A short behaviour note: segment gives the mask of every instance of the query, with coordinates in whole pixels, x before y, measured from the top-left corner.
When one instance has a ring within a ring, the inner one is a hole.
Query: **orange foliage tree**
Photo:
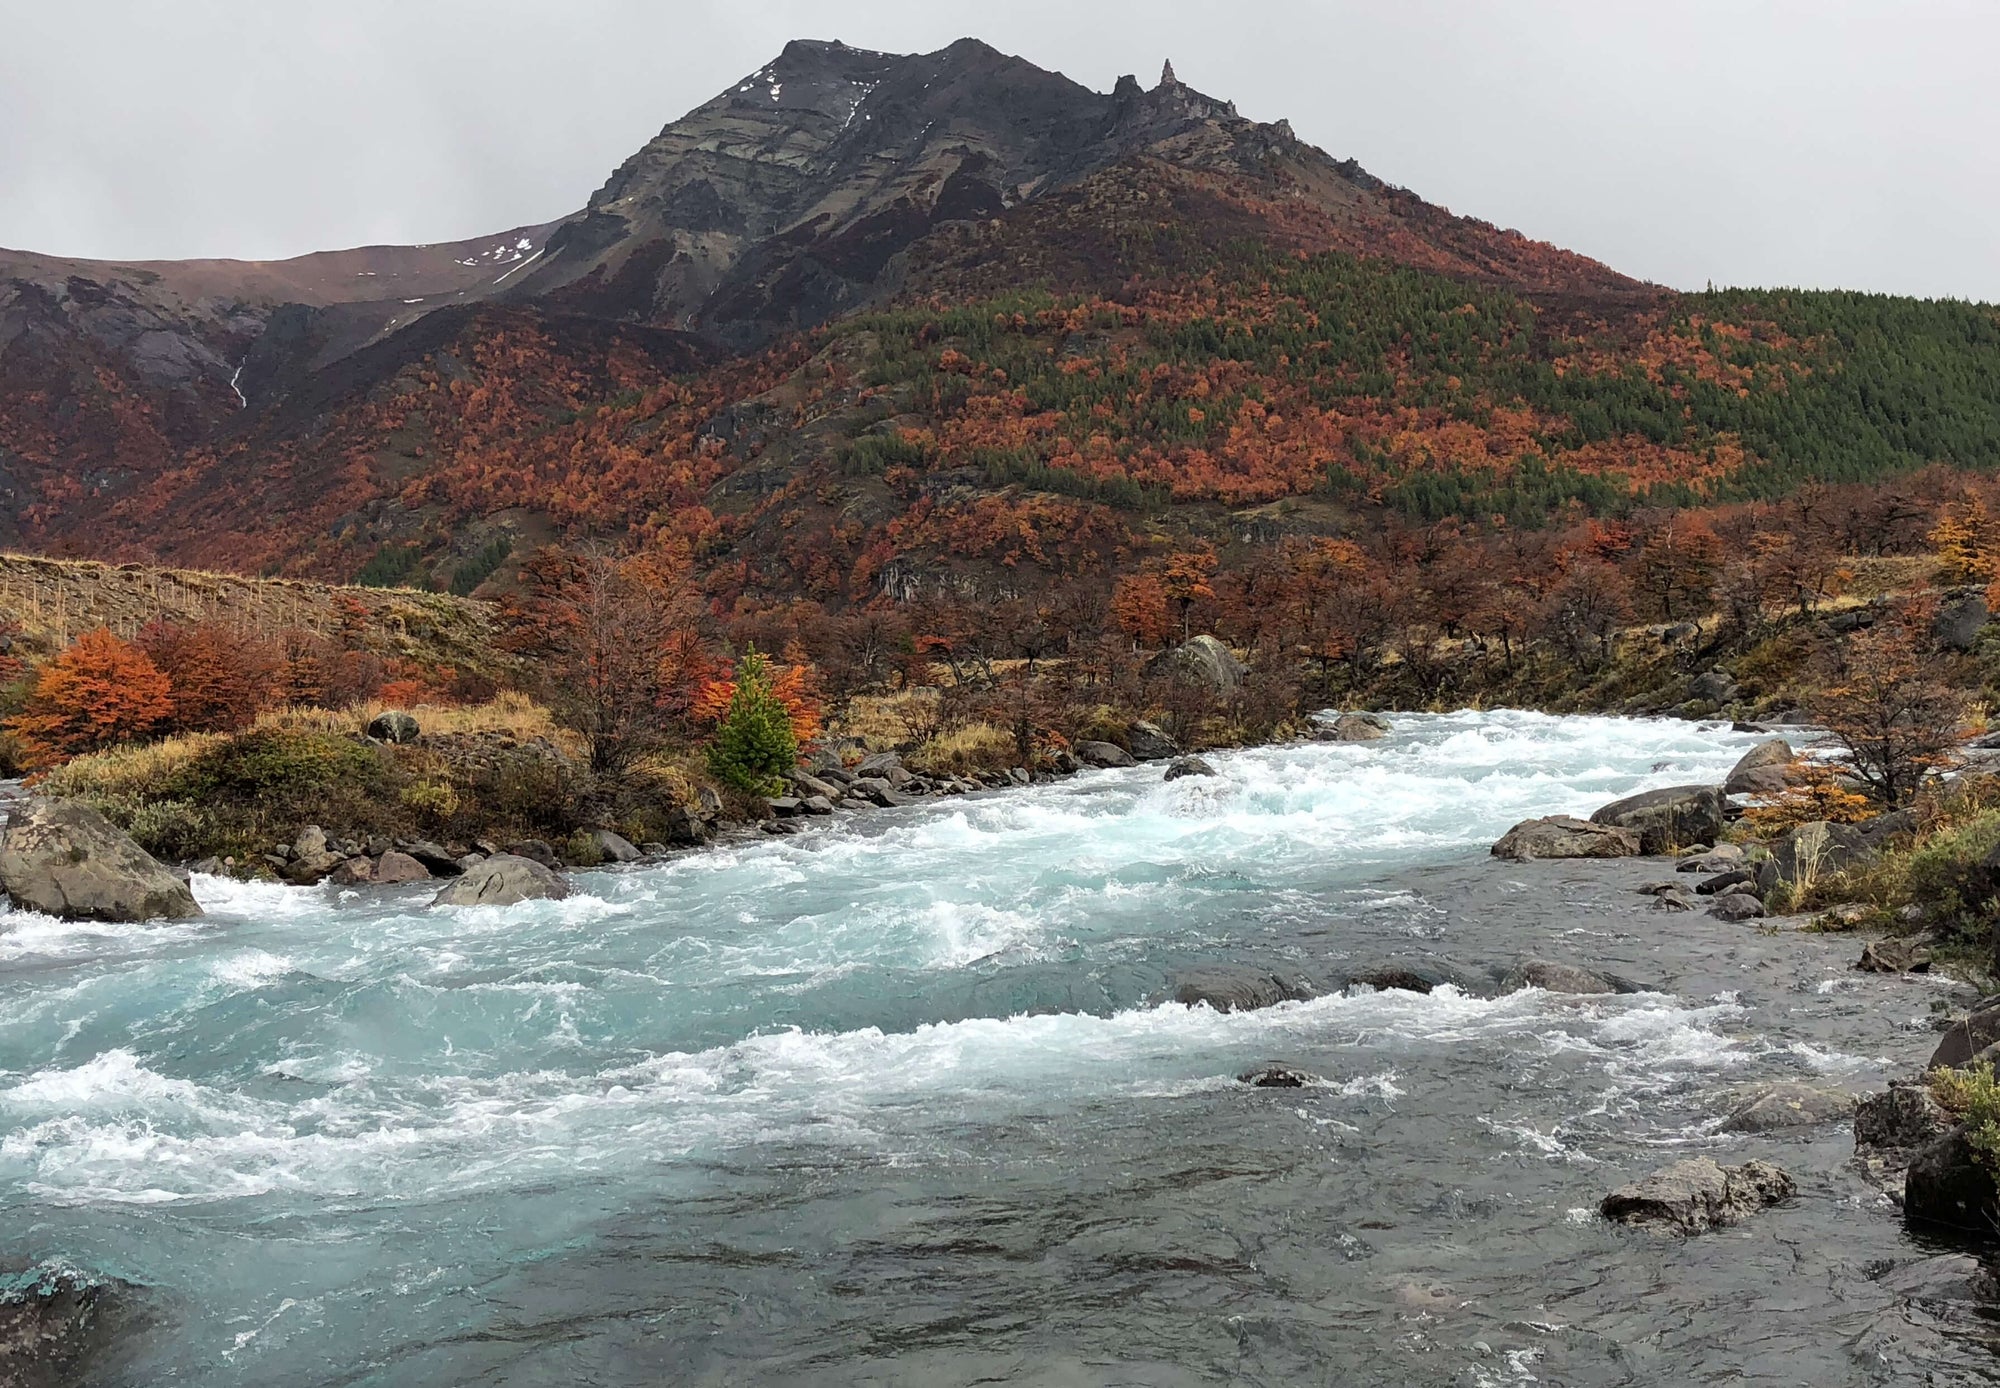
[[[73,644],[41,668],[22,711],[6,721],[6,728],[20,740],[30,765],[47,766],[72,756],[155,734],[172,718],[174,710],[171,683],[144,651],[112,634],[106,627],[81,635]]]
[[[154,622],[139,634],[137,645],[169,680],[173,707],[167,731],[235,731],[248,725],[260,711],[278,702],[283,691],[278,676],[284,655],[271,642],[240,628],[212,621],[189,623]]]

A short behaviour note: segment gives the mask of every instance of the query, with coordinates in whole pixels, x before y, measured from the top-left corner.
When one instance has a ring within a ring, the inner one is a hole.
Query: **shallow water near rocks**
[[[1716,779],[1755,738],[1687,723],[1472,713],[1400,719],[1387,741],[1214,755],[1218,776],[1165,782],[1157,765],[857,818],[638,869],[578,875],[569,901],[428,913],[424,890],[310,890],[196,879],[205,921],[86,927],[16,913],[0,923],[0,1251],[141,1283],[159,1319],[102,1368],[112,1384],[1501,1384],[1985,1382],[2000,1376],[1984,1351],[1936,1335],[1870,1272],[1922,1256],[1885,1200],[1844,1169],[1849,1129],[1750,1139],[1715,1131],[1743,1085],[1791,1078],[1863,1090],[1922,1062],[1949,983],[1851,974],[1857,942],[1657,912],[1634,889],[1660,862],[1495,864],[1485,847],[1523,816],[1589,810],[1634,789]],[[1355,966],[1439,960],[1476,974],[1532,955],[1612,970],[1656,989],[1622,997],[1344,992],[1230,1016],[1157,1001],[1179,967],[1241,961],[1332,983]],[[1736,1229],[1678,1242],[1605,1226],[1591,1211],[1608,1188],[1696,1153],[1777,1159],[1800,1178],[1799,1198]],[[1272,1059],[1323,1077],[1307,1089],[1250,1090],[1232,1076]]]

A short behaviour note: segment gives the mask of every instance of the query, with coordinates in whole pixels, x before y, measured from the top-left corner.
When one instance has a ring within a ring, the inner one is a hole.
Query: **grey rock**
[[[1250,1011],[1287,1001],[1305,1000],[1315,995],[1313,990],[1302,982],[1276,973],[1243,966],[1212,966],[1181,972],[1171,980],[1171,996],[1174,1001],[1189,1006],[1205,1004],[1219,1012]]]
[[[1653,909],[1658,910],[1676,912],[1691,911],[1695,905],[1694,899],[1683,892],[1667,892],[1658,895]]]
[[[1854,968],[1861,971],[1888,974],[1928,972],[1932,963],[1932,956],[1929,950],[1912,940],[1898,937],[1890,937],[1867,943]]]
[[[1427,995],[1439,986],[1451,985],[1471,994],[1491,993],[1491,979],[1480,979],[1443,962],[1429,959],[1398,959],[1369,965],[1347,974],[1342,981],[1342,987],[1365,986],[1380,991],[1404,991]]]
[[[560,858],[551,844],[540,839],[528,839],[509,844],[501,857],[516,857],[525,858],[537,863],[553,872],[562,866]]]
[[[1677,1163],[1609,1193],[1600,1204],[1600,1212],[1610,1221],[1688,1236],[1737,1221],[1791,1196],[1795,1186],[1789,1174],[1773,1164],[1756,1160],[1725,1168],[1705,1156]]]
[[[380,855],[374,865],[374,880],[379,884],[395,885],[413,882],[430,880],[434,875],[421,861],[407,853],[391,850]]]
[[[1718,873],[1736,870],[1744,865],[1746,855],[1739,845],[1726,843],[1684,858],[1677,863],[1676,871],[1683,873]]]
[[[675,805],[667,809],[661,816],[661,829],[667,846],[684,848],[696,846],[707,842],[711,836],[710,821],[688,807]]]
[[[627,863],[638,860],[642,854],[629,840],[610,830],[598,829],[590,832],[589,836],[594,842],[606,862]]]
[[[1132,723],[1127,730],[1127,744],[1132,758],[1141,762],[1168,760],[1179,755],[1181,750],[1177,743],[1155,724],[1141,719]]]
[[[433,900],[432,907],[455,906],[505,906],[532,899],[560,899],[569,896],[569,888],[563,878],[539,861],[514,854],[502,854],[486,859],[472,867],[446,886]]]
[[[1963,1067],[1986,1048],[2000,1041],[2000,997],[1988,997],[1977,1002],[1965,1016],[1954,1023],[1945,1031],[1927,1064],[1928,1069]]]
[[[296,856],[289,860],[281,875],[286,881],[296,885],[313,885],[325,880],[341,868],[347,860],[345,855],[329,851]]]
[[[367,725],[366,734],[369,738],[386,743],[400,745],[414,744],[420,738],[421,731],[417,722],[409,713],[398,711],[388,711],[378,715]]]
[[[1690,697],[1694,700],[1720,705],[1733,701],[1740,693],[1739,687],[1731,676],[1720,670],[1711,670],[1695,677],[1690,684]]]
[[[714,787],[703,785],[697,789],[697,811],[702,818],[712,821],[723,813],[724,807],[720,794]]]
[[[1075,752],[1080,761],[1091,767],[1104,768],[1130,767],[1136,765],[1136,760],[1131,754],[1111,743],[1099,741],[1084,741],[1077,744]]]
[[[1913,1154],[1905,1178],[1903,1209],[1906,1222],[1965,1230],[1991,1236],[2000,1225],[2000,1207],[1993,1178],[1963,1126],[1956,1126]]]
[[[1347,743],[1376,741],[1388,736],[1392,727],[1387,719],[1377,714],[1364,712],[1345,712],[1328,722],[1316,724],[1314,735],[1318,740]]]
[[[1216,773],[1211,765],[1200,757],[1183,757],[1175,760],[1167,767],[1163,779],[1169,781],[1187,777],[1214,777]]]
[[[1732,1110],[1722,1122],[1720,1132],[1756,1134],[1820,1125],[1844,1120],[1853,1113],[1857,1102],[1852,1094],[1795,1082],[1778,1082],[1761,1087]]]
[[[1317,1077],[1308,1072],[1280,1064],[1273,1063],[1259,1066],[1238,1075],[1238,1082],[1249,1086],[1264,1088],[1301,1088],[1316,1082]]]
[[[1749,890],[1754,894],[1755,875],[1749,871],[1740,868],[1721,873],[1700,882],[1694,887],[1698,895],[1719,896],[1738,889]]]
[[[1906,1165],[1911,1155],[1947,1134],[1955,1123],[1935,1098],[1928,1084],[1921,1081],[1894,1081],[1886,1092],[1861,1098],[1854,1110],[1855,1149],[1858,1156],[1886,1158],[1894,1167]]]
[[[1795,758],[1795,752],[1784,739],[1774,739],[1752,748],[1738,761],[1725,778],[1724,787],[1725,794],[1767,793],[1785,788],[1789,781],[1786,771]],[[1776,785],[1771,784],[1767,773],[1777,772]]]
[[[1501,979],[1503,991],[1512,992],[1532,987],[1553,993],[1580,995],[1611,994],[1628,994],[1644,991],[1640,985],[1622,977],[1549,960],[1529,959],[1507,971]]]
[[[1933,633],[1938,645],[1950,650],[1965,651],[1972,650],[1991,618],[1984,595],[1973,592],[1947,604],[1941,604],[1933,620]]]
[[[299,833],[290,847],[290,856],[294,858],[304,858],[317,856],[327,853],[330,847],[327,835],[319,825],[307,825]]]
[[[139,847],[131,838],[92,808],[68,801],[32,795],[15,803],[0,841],[0,888],[16,906],[69,920],[125,922],[153,919],[186,919],[203,915],[186,882]]]
[[[445,847],[429,840],[411,840],[404,845],[404,852],[435,875],[449,877],[458,875],[462,870],[459,861],[459,856],[452,853]]]
[[[1234,693],[1248,673],[1248,667],[1238,660],[1225,644],[1212,635],[1203,634],[1194,637],[1156,658],[1151,665],[1152,672],[1168,674],[1209,689],[1218,694]]]
[[[218,857],[211,856],[196,861],[188,865],[188,873],[215,876],[226,875],[227,865]]]
[[[885,779],[890,771],[903,769],[900,756],[893,752],[879,752],[864,757],[852,770],[856,778],[873,777]]]
[[[1708,911],[1709,916],[1728,921],[1740,921],[1763,918],[1766,914],[1765,906],[1757,897],[1745,891],[1730,891],[1716,897]]]
[[[1813,821],[1788,830],[1769,844],[1769,856],[1757,865],[1759,890],[1767,894],[1781,883],[1795,885],[1827,878],[1837,873],[1873,861],[1891,838],[1912,828],[1914,818],[1906,812],[1899,812],[1855,825]]]
[[[375,864],[366,857],[358,856],[343,861],[324,879],[335,886],[348,886],[372,883],[375,879]]]
[[[1690,785],[1643,792],[1608,804],[1592,814],[1592,823],[1624,828],[1638,835],[1643,854],[1666,854],[1690,843],[1713,843],[1725,827],[1725,803],[1719,787]]]
[[[792,817],[802,813],[802,802],[798,797],[790,796],[768,797],[766,803],[773,813],[782,818]]]
[[[1518,861],[1543,859],[1636,857],[1641,851],[1641,841],[1638,835],[1624,829],[1583,821],[1567,816],[1553,816],[1521,822],[1511,829],[1490,850],[1491,856]]]
[[[800,803],[802,813],[813,816],[825,816],[834,814],[834,803],[825,796],[815,794],[804,797]]]
[[[795,772],[792,777],[793,784],[802,799],[817,796],[831,802],[837,802],[842,796],[843,790],[826,779],[804,772]]]

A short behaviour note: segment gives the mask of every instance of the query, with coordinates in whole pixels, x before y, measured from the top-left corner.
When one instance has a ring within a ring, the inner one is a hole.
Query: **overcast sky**
[[[1457,0],[1155,0],[1125,5],[1075,0],[349,0],[0,0],[0,245],[95,257],[280,256],[361,243],[455,240],[573,211],[617,163],[669,121],[762,65],[791,37],[838,38],[865,48],[925,52],[970,34],[1104,91],[1125,71],[1151,84],[1167,56],[1183,80],[1259,119],[1289,118],[1300,136],[1443,205],[1584,252],[1636,276],[1688,288],[1714,283],[1837,286],[2000,301],[2000,4],[1992,0]]]

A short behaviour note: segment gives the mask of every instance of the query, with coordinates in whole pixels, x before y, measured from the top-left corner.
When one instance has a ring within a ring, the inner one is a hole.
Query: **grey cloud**
[[[1697,0],[1666,6],[1579,0],[1193,3],[1110,4],[1044,0],[719,3],[715,0],[342,0],[341,4],[5,0],[0,9],[0,244],[67,254],[126,258],[225,255],[266,258],[341,245],[450,239],[553,217],[577,207],[611,168],[665,123],[766,61],[790,36],[837,37],[863,47],[919,52],[970,34],[1104,90],[1124,71],[1150,79],[1169,55],[1183,79],[1261,119],[1289,118],[1302,136],[1436,202],[1590,254],[1628,273],[1689,288],[1706,282],[1836,286],[2000,300],[2000,186],[1992,136],[2000,127],[2000,88],[1983,69],[2000,46],[2000,10],[1983,1]]]

